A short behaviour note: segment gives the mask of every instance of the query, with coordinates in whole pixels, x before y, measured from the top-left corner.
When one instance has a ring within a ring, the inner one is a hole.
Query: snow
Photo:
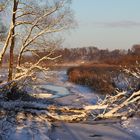
[[[51,127],[50,123],[47,120],[42,114],[46,114],[49,113],[45,110],[38,110],[26,109],[26,111],[32,112],[29,114],[25,114],[27,113],[22,112],[22,106],[42,108],[46,109],[47,105],[48,104],[30,101],[23,101],[19,100],[15,101],[2,101],[1,97],[0,106],[8,111],[12,109],[18,109],[19,111],[19,106],[21,111],[19,113],[15,114],[15,112],[12,112],[9,116],[9,114],[4,118],[0,118],[0,138],[4,139],[13,140],[27,140],[31,139],[38,140],[49,140],[48,132],[50,131]],[[94,95],[92,91],[87,87],[84,87],[76,85],[67,81],[66,71],[50,71],[47,78],[49,79],[46,83],[46,80],[39,83],[36,83],[33,90],[29,89],[30,95],[35,97],[36,98],[46,99],[63,97],[71,94],[75,94],[80,95],[87,100],[91,100],[92,98],[93,97],[88,95]],[[32,114],[36,114],[37,115],[32,115]]]
[[[132,86],[133,88],[138,86],[136,85],[139,83],[135,82],[138,80],[137,79],[134,75],[132,76],[129,75],[129,77],[127,74],[121,73],[119,75],[113,78],[113,82],[114,82],[116,87],[124,91],[131,90]]]
[[[140,137],[140,125],[139,121],[140,123],[140,118],[136,117],[134,117],[127,119],[127,120],[122,122],[122,126],[126,129],[133,134],[134,134],[138,137]]]
[[[0,122],[0,137],[5,140],[5,139],[10,140],[27,140],[31,139],[38,140],[50,140],[48,136],[48,133],[51,128],[51,126],[49,122],[46,121],[48,120],[43,119],[39,116],[35,116],[31,115],[26,116],[24,113],[21,112],[17,114],[12,114],[16,116],[9,117],[9,115],[6,119],[2,119]]]
[[[46,114],[49,113],[45,110],[39,110],[26,109],[26,111],[28,111],[32,113],[32,114],[27,114],[24,112],[22,112],[22,106],[26,106],[31,107],[29,106],[40,108],[38,107],[43,108],[45,109],[48,105],[43,102],[38,102],[22,101],[19,100],[15,101],[0,101],[0,107],[7,109],[7,112],[11,108],[15,109],[21,107],[21,111],[20,112],[16,114],[13,111],[9,116],[9,114],[4,117],[0,114],[0,139],[17,140],[27,140],[31,139],[38,140],[50,140],[48,134],[51,129],[51,125],[43,115],[42,113]],[[31,95],[37,98],[45,99],[65,97],[65,96],[75,94],[73,95],[78,95],[83,98],[85,102],[83,103],[87,102],[90,104],[96,104],[98,97],[96,93],[86,86],[76,85],[67,81],[67,77],[65,69],[60,71],[49,71],[48,73],[47,80],[46,82],[46,77],[40,82],[35,84],[33,90],[28,90],[32,93],[29,95]],[[123,122],[122,126],[129,131],[131,132],[129,133],[134,133],[135,135],[140,136],[140,123],[139,125],[140,119],[136,118],[132,118]],[[117,79],[114,79],[118,85],[119,86],[123,86],[127,85],[128,79],[126,79],[126,81],[121,80],[123,79],[123,75],[119,75],[121,76]],[[79,99],[74,99],[78,102]],[[35,115],[31,115],[33,114],[37,114]],[[102,97],[101,95],[98,96]],[[42,74],[39,75],[42,76]]]

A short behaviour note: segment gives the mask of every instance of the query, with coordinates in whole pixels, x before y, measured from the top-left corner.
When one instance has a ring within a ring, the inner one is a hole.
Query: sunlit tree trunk
[[[18,5],[18,1],[16,0],[14,0],[13,6],[12,21],[11,27],[12,25],[11,31],[11,35],[10,50],[10,55],[9,64],[9,68],[8,81],[11,81],[12,79],[14,64],[14,53],[15,39],[15,31],[16,17],[16,13]]]

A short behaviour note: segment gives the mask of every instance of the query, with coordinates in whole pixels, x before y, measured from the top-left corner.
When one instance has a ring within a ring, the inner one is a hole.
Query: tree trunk
[[[14,0],[13,8],[12,21],[11,27],[12,26],[11,32],[11,36],[10,49],[10,55],[9,64],[9,68],[8,81],[11,81],[13,76],[14,61],[14,53],[15,39],[15,29],[16,17],[16,13],[18,5],[18,1],[16,0]]]
[[[10,29],[5,43],[3,48],[1,52],[0,53],[0,67],[2,67],[3,59],[5,54],[8,47],[11,36],[11,29]]]

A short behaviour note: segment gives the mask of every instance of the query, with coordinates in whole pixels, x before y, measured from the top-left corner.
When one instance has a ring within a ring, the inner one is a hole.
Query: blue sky
[[[77,28],[73,30],[68,34],[66,35],[65,46],[70,47],[77,47],[92,46],[96,46],[102,49],[107,49],[105,48],[112,49],[118,48],[121,49],[126,49],[131,48],[132,45],[140,43],[140,0],[73,0],[72,9],[74,10],[75,16],[76,21],[77,19],[78,26]]]

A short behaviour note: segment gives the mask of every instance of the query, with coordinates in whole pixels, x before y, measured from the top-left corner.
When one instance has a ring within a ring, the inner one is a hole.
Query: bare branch
[[[16,25],[14,26],[24,25],[22,24],[26,25],[24,24],[32,25],[32,22],[26,21],[20,21],[16,22]]]
[[[16,19],[29,15],[35,15],[35,13],[31,12],[25,12],[22,14],[17,16]]]

